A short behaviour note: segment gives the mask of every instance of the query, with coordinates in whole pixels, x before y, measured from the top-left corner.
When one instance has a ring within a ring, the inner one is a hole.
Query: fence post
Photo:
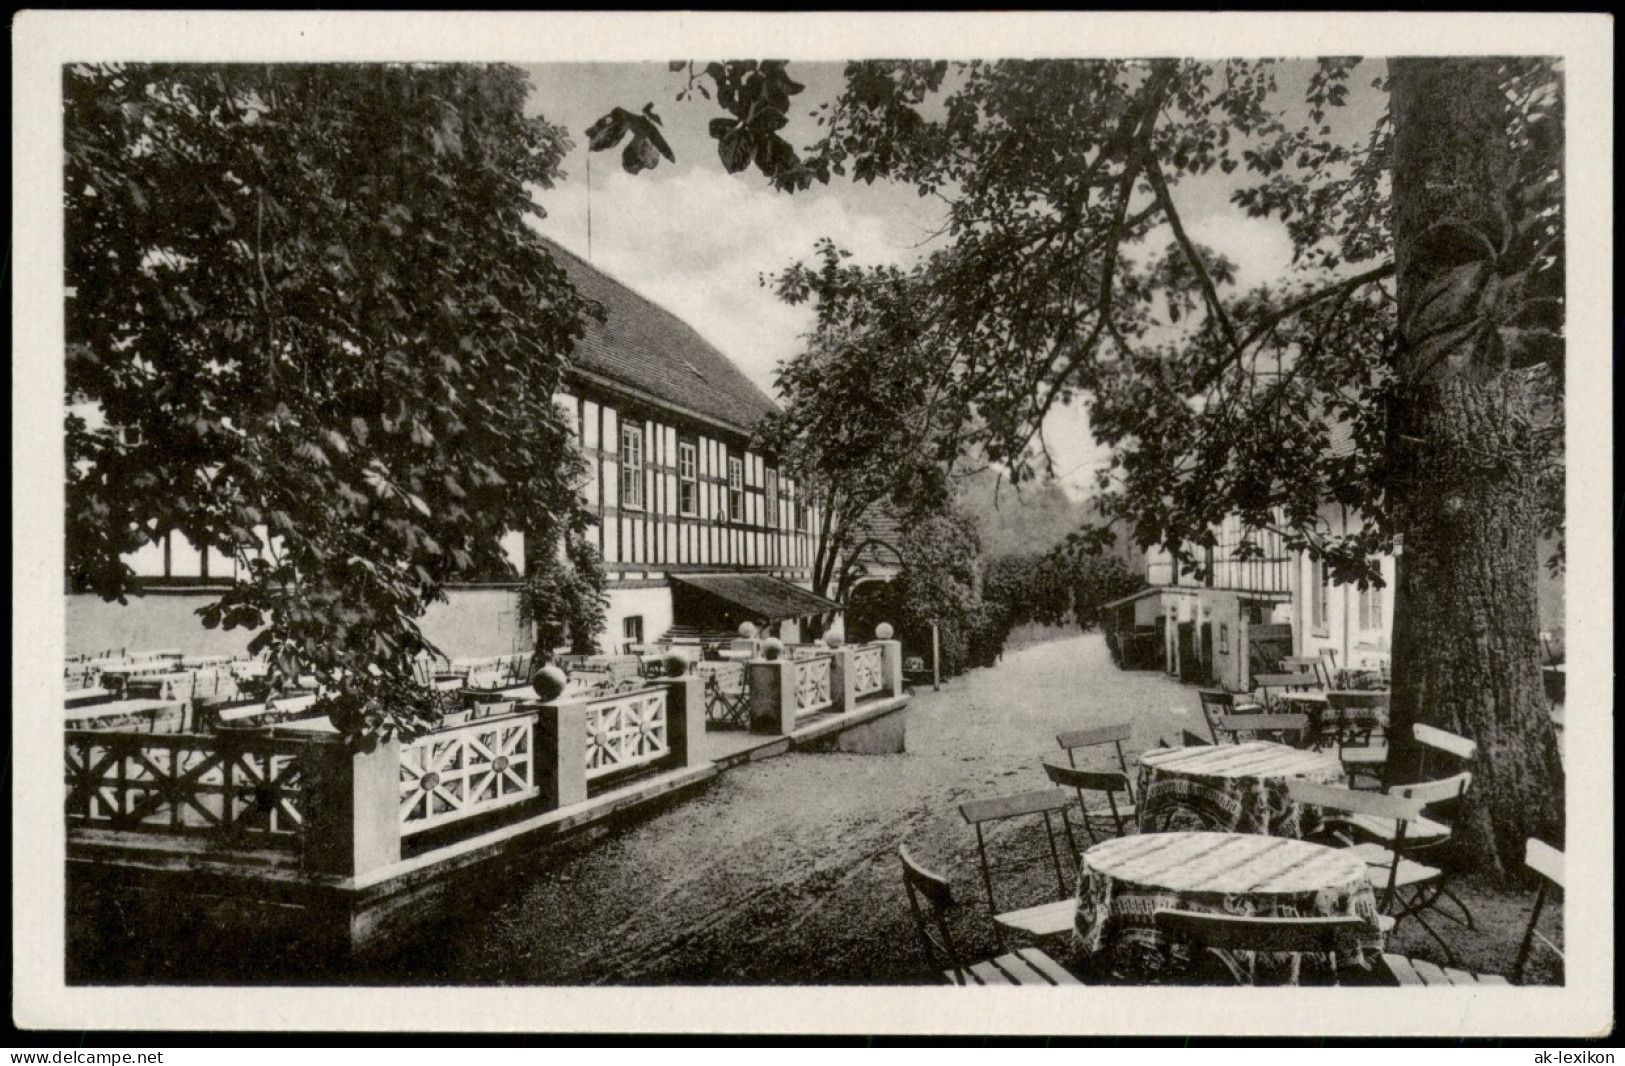
[[[351,751],[339,742],[314,742],[306,754],[305,835],[306,858],[315,870],[347,876],[359,876],[400,861],[400,746],[397,737],[378,741],[370,751]]]
[[[890,697],[897,697],[903,694],[904,682],[902,664],[902,643],[897,640],[878,640],[874,642],[882,648],[882,674],[883,692]]]
[[[767,660],[750,660],[744,665],[749,673],[750,725],[751,732],[778,735],[787,735],[793,732],[796,718],[795,663],[789,659]]]
[[[833,702],[830,710],[838,714],[848,713],[856,708],[856,697],[855,688],[856,680],[852,657],[855,650],[851,645],[842,645],[832,650],[831,677],[831,697]]]
[[[693,767],[705,761],[701,753],[701,742],[705,734],[705,702],[702,679],[694,674],[680,677],[663,679],[657,682],[667,688],[667,719],[669,740],[680,767]]]
[[[585,801],[587,797],[586,774],[587,702],[578,700],[540,705],[536,733],[536,749],[537,781],[545,809],[556,809]]]

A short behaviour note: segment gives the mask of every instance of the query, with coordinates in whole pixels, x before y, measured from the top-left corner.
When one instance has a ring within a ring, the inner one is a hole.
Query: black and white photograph
[[[1611,23],[1598,15],[857,15],[28,13],[14,27],[14,366],[15,1025],[24,1027],[1594,1036],[1613,1028]]]

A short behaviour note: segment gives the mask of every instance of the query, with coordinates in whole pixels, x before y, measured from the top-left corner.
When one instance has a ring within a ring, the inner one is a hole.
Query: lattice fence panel
[[[538,794],[535,760],[535,716],[526,715],[515,718],[476,722],[425,736],[401,750],[400,791],[400,816],[404,836],[524,801]]]
[[[798,715],[818,712],[832,706],[832,657],[826,657],[795,662],[795,690],[796,708]]]
[[[589,779],[654,761],[671,752],[668,722],[667,689],[660,687],[595,702],[589,705],[587,720],[586,775]]]
[[[853,650],[851,663],[854,674],[854,691],[857,698],[880,692],[884,688],[883,667],[883,652],[879,646],[861,646]]]

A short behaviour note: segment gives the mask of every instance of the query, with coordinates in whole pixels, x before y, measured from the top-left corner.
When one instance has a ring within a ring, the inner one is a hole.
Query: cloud
[[[770,395],[777,362],[796,353],[813,320],[810,308],[785,306],[759,279],[813,255],[817,239],[828,235],[863,263],[910,262],[933,219],[911,191],[889,187],[834,186],[792,195],[773,192],[758,177],[732,176],[715,166],[678,168],[631,177],[612,165],[594,168],[591,192],[591,262],[685,320],[733,360]],[[578,254],[588,255],[586,169],[578,164],[576,177],[541,197],[549,216],[538,228]]]

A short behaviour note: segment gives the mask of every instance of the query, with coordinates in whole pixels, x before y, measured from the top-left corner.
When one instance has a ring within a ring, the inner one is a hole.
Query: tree
[[[829,241],[822,245],[821,275],[832,283],[868,285],[869,298],[849,316],[824,315],[803,352],[780,365],[776,386],[786,408],[760,423],[755,436],[819,507],[812,573],[812,590],[843,602],[860,572],[862,556],[868,551],[900,557],[901,546],[876,535],[873,526],[883,512],[906,528],[918,516],[941,510],[948,498],[947,474],[954,456],[933,453],[937,428],[929,380],[935,360],[922,339],[906,276],[898,270],[857,271]],[[786,298],[793,301],[806,295],[787,291]]]
[[[1331,58],[1297,66],[1265,61],[1127,60],[970,63],[864,62],[849,64],[841,96],[819,112],[820,140],[790,156],[772,142],[795,83],[767,63],[688,67],[690,84],[736,85],[718,104],[734,118],[721,132],[772,146],[748,159],[719,147],[730,170],[754,165],[783,189],[840,175],[907,182],[943,204],[945,244],[908,275],[925,346],[938,353],[942,445],[979,451],[1023,480],[1048,462],[1042,427],[1057,405],[1086,400],[1095,434],[1116,449],[1102,478],[1113,514],[1139,545],[1161,544],[1194,570],[1227,514],[1325,562],[1337,582],[1379,582],[1374,556],[1399,549],[1393,725],[1399,739],[1390,773],[1403,774],[1409,725],[1422,720],[1479,737],[1483,758],[1465,829],[1487,870],[1512,869],[1525,836],[1562,840],[1563,772],[1539,687],[1531,589],[1537,532],[1562,536],[1562,75],[1549,60],[1412,59],[1374,76],[1372,91],[1391,94],[1389,112],[1365,129],[1345,119],[1359,59]],[[1213,184],[1225,175],[1236,209],[1283,223],[1295,249],[1293,271],[1279,281],[1239,292],[1233,263],[1193,238],[1180,206],[1181,186]],[[778,281],[787,296],[814,300],[822,322],[861,318],[878,274],[793,266]],[[1332,536],[1321,512],[1330,504],[1357,512],[1363,524],[1348,536]],[[1099,547],[1104,531],[1080,531],[1075,549]]]
[[[978,573],[980,546],[974,522],[961,513],[946,509],[914,524],[902,537],[902,567],[894,583],[899,615],[896,621],[906,643],[913,647],[929,647],[931,628],[937,627],[943,672],[952,675],[974,665],[988,665],[1003,647],[1002,633],[989,632],[995,624],[981,596]]]
[[[466,572],[510,572],[498,543],[504,532],[542,527],[577,532],[588,519],[576,503],[577,453],[552,397],[587,307],[524,221],[538,209],[531,190],[551,187],[569,142],[563,130],[524,115],[525,75],[505,66],[329,65],[74,65],[65,70],[68,399],[99,406],[105,426],[70,415],[67,428],[67,562],[73,587],[119,601],[138,589],[124,554],[173,532],[232,557],[238,577],[218,601],[201,610],[205,625],[259,629],[249,648],[269,651],[284,676],[315,673],[335,722],[349,735],[422,730],[434,716],[429,692],[411,682],[413,658],[431,649],[415,622],[448,579]]]

